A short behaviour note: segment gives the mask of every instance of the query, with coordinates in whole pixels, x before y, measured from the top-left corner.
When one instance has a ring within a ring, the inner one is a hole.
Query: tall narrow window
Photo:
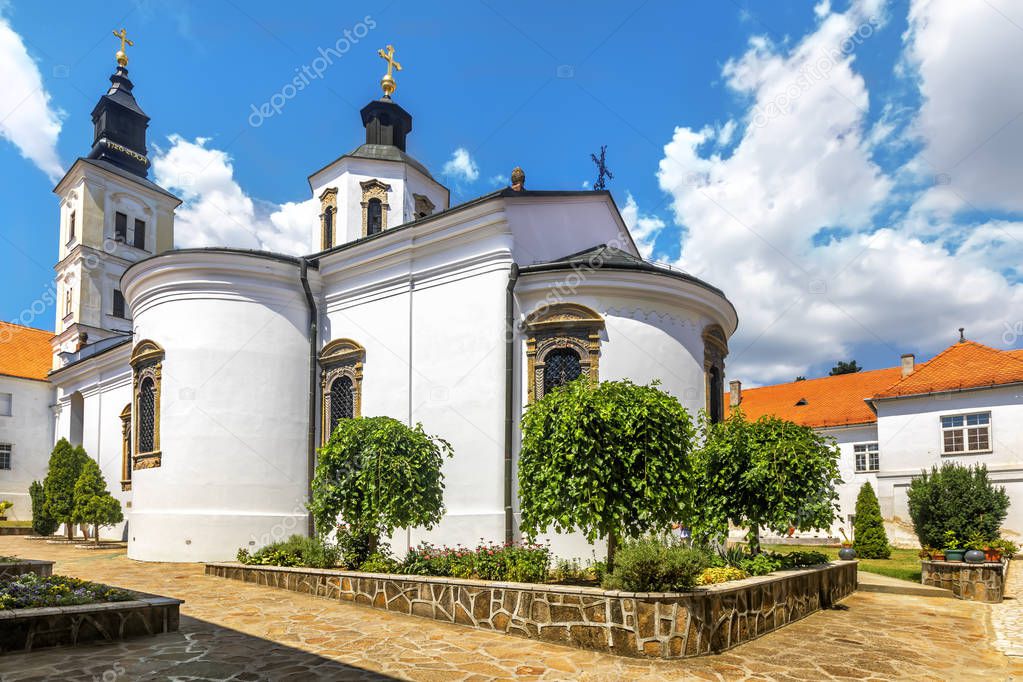
[[[145,221],[136,218],[134,222],[133,246],[139,249],[145,249],[146,237],[146,225]]]
[[[128,218],[125,213],[117,212],[115,215],[115,233],[114,235],[116,241],[127,242],[127,222]]]
[[[0,470],[12,470],[12,457],[13,445],[9,443],[0,443]]]
[[[69,218],[68,241],[69,243],[74,241],[76,236],[76,211],[71,211]]]
[[[121,485],[122,491],[126,491],[131,490],[132,466],[131,420],[131,405],[130,403],[125,406],[120,415],[122,427],[122,462]]]
[[[365,354],[365,348],[350,339],[338,339],[328,343],[320,353],[322,402],[321,411],[321,441],[325,444],[341,419],[361,416],[361,392]]]
[[[65,289],[65,308],[64,315],[66,316],[71,314],[72,310],[73,288],[69,286]]]
[[[526,318],[526,344],[529,402],[540,399],[550,391],[580,377],[586,377],[591,381],[597,382],[601,335],[604,328],[604,320],[598,313],[582,305],[567,303],[547,306]]]
[[[320,195],[321,209],[320,220],[321,218],[321,249],[326,250],[332,248],[335,242],[336,223],[337,213],[337,187],[332,187],[324,190]]]
[[[323,248],[328,249],[334,245],[334,235],[333,231],[334,227],[334,208],[329,206],[324,210],[323,219]]]
[[[712,423],[716,423],[724,420],[723,401],[723,382],[720,370],[717,366],[712,366],[708,372],[709,398],[708,403],[708,415]]]
[[[724,388],[725,366],[724,360],[728,353],[727,338],[721,326],[716,324],[711,324],[704,329],[702,336],[704,347],[705,397],[705,408],[712,424],[724,420]]]
[[[368,201],[367,212],[367,235],[371,235],[376,234],[382,231],[382,202],[378,199],[373,198]]]
[[[139,469],[161,466],[162,457],[160,446],[160,415],[162,370],[164,351],[160,346],[149,340],[143,340],[138,343],[132,353],[130,363],[133,369],[133,379],[134,395],[131,412],[134,432],[133,469]]]
[[[113,301],[112,312],[113,316],[124,319],[125,317],[125,301],[121,291],[115,289],[113,292]]]

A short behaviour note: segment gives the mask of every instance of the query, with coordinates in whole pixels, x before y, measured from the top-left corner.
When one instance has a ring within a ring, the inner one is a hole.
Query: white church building
[[[124,58],[92,113],[95,139],[88,155],[77,160],[55,189],[59,204],[58,308],[53,346],[53,439],[68,438],[96,458],[126,513],[126,522],[112,533],[128,540],[128,556],[139,560],[192,561],[232,559],[238,550],[309,529],[309,487],[317,450],[340,417],[387,415],[447,439],[455,453],[444,465],[446,514],[437,528],[405,528],[391,539],[396,551],[423,540],[449,544],[520,539],[516,477],[520,419],[525,408],[551,388],[583,374],[599,380],[657,381],[693,414],[702,409],[721,416],[727,343],[737,326],[736,312],[722,291],[687,274],[643,260],[609,192],[530,190],[518,168],[509,187],[451,207],[448,189],[407,152],[413,117],[390,97],[393,87],[360,111],[366,142],[311,174],[308,185],[322,207],[318,223],[309,225],[309,255],[301,257],[224,248],[174,249],[174,213],[181,200],[148,180],[147,117],[136,101]],[[589,557],[592,550],[579,536],[551,536],[556,554]]]

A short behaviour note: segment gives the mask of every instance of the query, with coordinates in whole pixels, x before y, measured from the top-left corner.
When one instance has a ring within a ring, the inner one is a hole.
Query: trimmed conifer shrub
[[[59,525],[46,511],[45,507],[46,497],[43,485],[38,481],[33,481],[29,488],[32,510],[32,525],[33,533],[42,536],[50,536],[56,531]]]
[[[891,548],[885,531],[877,497],[870,482],[865,482],[859,492],[855,509],[854,532],[854,541],[853,546],[859,558],[870,559],[889,559],[891,554]]]

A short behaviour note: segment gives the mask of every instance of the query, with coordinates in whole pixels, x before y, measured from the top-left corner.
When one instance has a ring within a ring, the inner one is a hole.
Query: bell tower
[[[59,246],[56,267],[56,319],[53,343],[55,369],[79,357],[76,353],[92,343],[132,334],[131,311],[127,309],[119,284],[120,277],[131,263],[173,248],[174,212],[181,200],[148,179],[149,161],[147,154],[146,134],[149,119],[134,97],[132,81],[128,77],[126,48],[133,45],[124,28],[113,33],[122,43],[116,55],[117,69],[110,77],[111,85],[92,110],[93,142],[88,156],[79,158],[53,190],[59,200]]]

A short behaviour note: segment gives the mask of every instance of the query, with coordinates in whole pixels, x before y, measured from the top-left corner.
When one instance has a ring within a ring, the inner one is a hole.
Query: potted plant
[[[944,557],[946,561],[950,561],[963,562],[966,551],[961,545],[956,536],[955,532],[951,530],[947,530],[944,534]]]
[[[989,543],[980,533],[974,531],[965,545],[967,550],[964,555],[964,560],[969,563],[984,563],[986,559],[985,556],[985,549]]]
[[[1012,541],[1003,538],[999,538],[990,542],[988,550],[990,553],[988,561],[999,561],[1004,558],[1010,560],[1013,558],[1018,550],[1018,546]]]
[[[918,553],[918,557],[923,561],[934,560],[944,560],[944,553],[925,544]]]
[[[6,500],[2,500],[0,503],[0,521],[7,520],[6,512],[14,506],[12,501]]]
[[[856,551],[852,548],[852,543],[848,538],[843,527],[839,529],[843,537],[842,547],[839,551],[839,558],[842,560],[853,560],[856,556]]]

